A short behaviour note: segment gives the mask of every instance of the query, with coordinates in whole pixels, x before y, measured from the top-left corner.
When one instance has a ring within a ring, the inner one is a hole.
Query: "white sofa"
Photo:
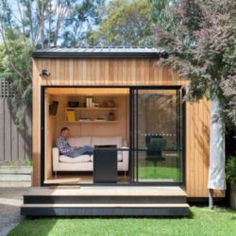
[[[124,151],[118,151],[117,159],[118,159],[117,165],[118,171],[124,171],[124,172],[128,171],[129,163],[129,154],[128,147],[124,147],[122,144],[122,137],[74,137],[76,138],[71,138],[67,141],[69,142],[71,146],[80,146],[89,145],[93,147],[96,145],[115,145],[120,149],[124,149]],[[59,155],[59,151],[57,147],[53,147],[52,153],[53,159],[53,170],[56,174],[57,171],[93,171],[93,155],[82,155],[74,158],[68,157],[64,155]]]

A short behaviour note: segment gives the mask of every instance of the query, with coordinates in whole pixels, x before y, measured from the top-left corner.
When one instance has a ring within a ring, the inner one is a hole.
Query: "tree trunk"
[[[23,20],[24,22],[24,18],[21,7],[18,1],[17,3],[17,9],[19,14],[20,20],[21,25],[23,34],[26,36],[25,26]]]
[[[52,10],[52,2],[53,1],[49,0],[48,4],[49,4],[48,19],[48,29],[49,27],[48,32],[48,48],[50,48],[51,38],[51,20],[52,16],[51,18]]]
[[[60,25],[60,15],[59,13],[57,19],[56,23],[56,27],[54,39],[54,47],[57,47],[58,37]]]
[[[59,5],[58,10],[58,12],[56,22],[56,27],[54,39],[54,47],[57,47],[58,40],[60,27],[61,23],[62,11],[63,11],[61,7]]]
[[[56,27],[54,39],[54,47],[57,47],[58,40],[59,36],[60,26],[61,28],[61,23],[63,16],[65,16],[67,12],[68,9],[66,5],[59,5],[58,7],[58,11],[56,23]]]
[[[33,28],[33,24],[32,13],[32,9],[31,4],[29,4],[28,8],[28,12],[29,16],[28,14],[30,27],[31,39],[32,47],[35,48],[35,43],[36,45],[35,41],[36,29]],[[35,35],[34,33],[35,31]]]
[[[230,186],[230,207],[235,210],[236,210],[236,184],[231,183]]]
[[[45,6],[43,5],[45,5],[44,1],[39,1],[39,19],[40,31],[41,47],[44,48],[44,25],[45,21],[44,16]]]

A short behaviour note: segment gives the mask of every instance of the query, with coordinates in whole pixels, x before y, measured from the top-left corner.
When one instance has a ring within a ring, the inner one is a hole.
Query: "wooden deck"
[[[65,173],[67,174],[62,173],[64,174],[59,174],[56,176],[52,176],[48,178],[48,179],[43,182],[46,184],[85,184],[93,184],[94,181],[93,174],[75,174]],[[123,172],[122,174],[117,175],[117,182],[120,183],[129,183],[129,178],[128,176],[124,176]]]
[[[189,206],[186,202],[186,193],[179,187],[157,187],[129,186],[125,187],[121,186],[102,186],[86,187],[88,186],[68,188],[66,185],[65,188],[33,187],[24,195],[24,203],[21,207],[21,214],[29,216],[41,216],[48,215],[52,216],[59,215],[99,216],[109,216],[107,215],[124,216],[185,216],[189,214]]]

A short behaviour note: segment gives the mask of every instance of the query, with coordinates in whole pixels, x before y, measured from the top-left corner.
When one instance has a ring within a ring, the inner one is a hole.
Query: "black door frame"
[[[130,175],[130,184],[123,184],[119,183],[113,184],[79,184],[85,186],[98,185],[129,186],[133,185],[146,186],[185,186],[186,181],[185,178],[185,151],[186,121],[185,123],[186,117],[186,107],[185,102],[181,105],[183,106],[182,113],[183,114],[182,123],[183,150],[182,155],[182,175],[183,177],[181,182],[139,182],[135,181],[134,175],[139,173],[135,173],[134,169],[135,165],[134,159],[138,157],[134,155],[137,150],[135,149],[134,144],[135,139],[134,138],[134,121],[131,116],[133,116],[134,100],[134,95],[136,96],[138,95],[133,92],[139,89],[156,90],[180,90],[183,86],[108,86],[110,85],[104,86],[91,86],[87,85],[83,86],[63,85],[41,85],[40,92],[41,103],[40,106],[41,113],[40,122],[41,135],[40,140],[40,184],[42,186],[47,186],[62,185],[60,184],[48,184],[44,183],[45,167],[45,89],[48,88],[125,88],[129,89],[130,101],[130,145],[129,159]],[[136,108],[138,108],[138,104],[136,102]],[[69,185],[78,185],[76,184],[66,184]]]
[[[186,110],[185,105],[185,100],[183,100],[182,105],[182,120],[180,116],[180,109],[181,86],[135,86],[130,88],[130,128],[130,137],[131,157],[130,159],[132,163],[132,182],[139,185],[170,185],[184,186],[186,181],[185,180],[185,138],[186,134],[185,129],[186,131],[185,119],[186,113],[185,115]],[[139,121],[138,112],[139,108],[138,103],[138,95],[139,95],[138,91],[142,91],[143,90],[176,90],[176,105],[177,103],[176,110],[176,124],[177,136],[176,134],[177,151],[180,156],[179,142],[182,141],[182,154],[181,158],[182,174],[181,172],[182,181],[178,182],[171,182],[155,181],[149,182],[147,181],[143,182],[139,182],[138,168],[139,164],[139,152],[143,150],[138,148],[138,132],[137,132]],[[180,122],[182,121],[182,140],[180,140],[181,135],[180,134]]]

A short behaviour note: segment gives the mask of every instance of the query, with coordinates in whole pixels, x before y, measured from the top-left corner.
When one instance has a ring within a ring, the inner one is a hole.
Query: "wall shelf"
[[[115,117],[117,115],[118,107],[65,107],[65,121],[66,123],[89,124],[111,124],[118,123],[119,121],[115,119],[109,119],[109,114],[112,113],[113,113]],[[68,116],[67,116],[69,112],[73,114],[71,114],[73,120],[68,121]],[[81,119],[79,118],[88,118],[86,119]],[[102,118],[103,119],[98,119],[98,118]]]
[[[88,110],[86,111],[91,110],[99,111],[102,110],[100,111],[104,110],[102,111],[116,110],[119,108],[115,107],[90,107],[92,108],[86,107],[66,107],[66,110],[82,110],[80,111],[85,110],[85,111]]]
[[[66,121],[66,123],[73,124],[77,124],[75,123],[80,124],[110,124],[119,123],[119,121],[113,121],[103,120],[99,121],[99,120],[90,121],[84,120],[86,121],[76,121],[72,122]]]

